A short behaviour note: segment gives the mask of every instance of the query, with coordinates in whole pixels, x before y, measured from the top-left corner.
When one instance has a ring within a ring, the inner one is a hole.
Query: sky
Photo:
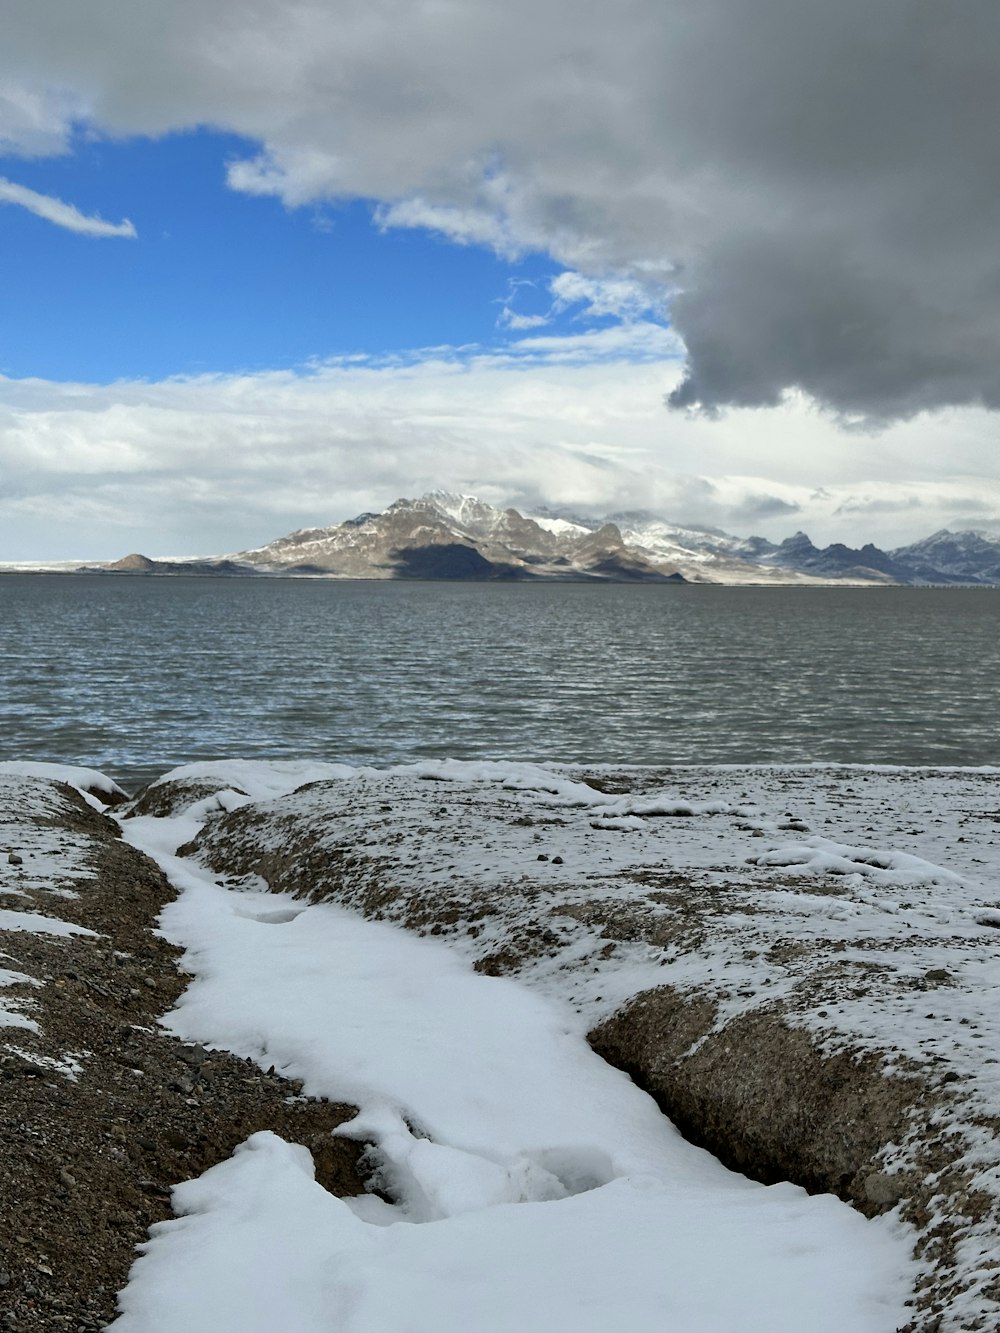
[[[992,0],[934,6],[924,0],[618,0],[363,0],[171,0],[6,0],[0,49],[0,561],[228,553],[441,487],[501,503],[599,514],[644,507],[669,519],[780,539],[801,528],[817,540],[898,546],[943,527],[1000,531],[1000,485],[996,463],[1000,397],[1000,13]]]

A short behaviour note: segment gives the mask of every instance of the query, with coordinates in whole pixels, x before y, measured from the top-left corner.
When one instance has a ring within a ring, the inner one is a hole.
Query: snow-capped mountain
[[[929,537],[905,547],[894,550],[891,554],[896,565],[906,576],[906,581],[918,583],[954,583],[1000,585],[1000,539],[984,532],[974,531],[953,532],[940,530]]]
[[[555,532],[511,508],[500,510],[474,497],[438,492],[413,499],[399,499],[381,514],[366,514],[330,528],[300,530],[258,549],[231,556],[231,560],[266,571],[371,578],[523,579],[527,578],[680,581],[676,566],[628,548],[615,524],[559,525]]]
[[[120,574],[212,573],[217,574],[283,574],[368,579],[672,581],[735,584],[931,584],[1000,585],[1000,539],[983,532],[938,532],[922,541],[888,552],[870,543],[855,549],[838,542],[820,549],[801,531],[777,544],[758,536],[738,537],[713,528],[673,524],[653,512],[629,511],[602,517],[542,508],[526,515],[513,508],[498,508],[474,496],[438,491],[413,499],[399,499],[381,513],[366,512],[336,525],[295,531],[261,547],[212,560],[159,562],[136,554],[101,569]]]

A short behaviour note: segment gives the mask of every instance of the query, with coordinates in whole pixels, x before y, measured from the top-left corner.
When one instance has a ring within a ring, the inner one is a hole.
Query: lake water
[[[100,768],[131,788],[179,763],[220,756],[325,758],[332,761],[380,763],[439,756],[640,764],[834,761],[931,765],[1000,764],[1000,594],[989,590],[798,588],[549,584],[344,583],[324,581],[0,575],[0,756],[80,763]]]

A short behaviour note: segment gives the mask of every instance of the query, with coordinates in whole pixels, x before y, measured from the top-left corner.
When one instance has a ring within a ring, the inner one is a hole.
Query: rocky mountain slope
[[[368,579],[631,581],[739,584],[931,584],[1000,585],[1000,539],[985,533],[942,531],[909,546],[887,551],[870,543],[856,549],[837,543],[819,549],[803,531],[777,544],[758,536],[740,538],[716,529],[676,525],[648,512],[626,512],[598,518],[545,509],[527,516],[512,508],[499,509],[474,497],[439,491],[414,499],[399,499],[381,513],[365,513],[337,525],[295,531],[263,546],[215,559],[158,561],[135,553],[109,565],[81,567],[81,571],[138,575],[159,574],[289,575]]]
[[[399,499],[382,514],[365,514],[334,527],[300,530],[258,549],[240,553],[230,559],[261,570],[284,573],[323,574],[359,578],[514,579],[584,579],[660,581],[682,579],[675,563],[629,547],[616,524],[567,525],[567,531],[554,531],[510,508],[501,511],[473,497],[436,493],[413,500]]]

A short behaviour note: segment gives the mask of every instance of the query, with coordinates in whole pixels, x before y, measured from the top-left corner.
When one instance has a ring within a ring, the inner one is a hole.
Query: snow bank
[[[182,893],[161,917],[163,932],[182,947],[192,982],[164,1023],[183,1039],[227,1048],[303,1082],[305,1093],[359,1104],[360,1115],[342,1131],[371,1142],[376,1181],[393,1202],[333,1200],[315,1184],[301,1150],[258,1134],[232,1159],[175,1191],[178,1220],[157,1227],[121,1298],[120,1333],[337,1329],[362,1333],[581,1330],[684,1328],[685,1333],[820,1331],[890,1333],[901,1323],[910,1276],[905,1233],[894,1218],[870,1222],[830,1197],[811,1198],[791,1184],[765,1187],[733,1174],[679,1136],[648,1096],[587,1048],[580,1011],[553,987],[482,974],[451,938],[447,944],[288,893],[260,892],[260,876],[278,850],[322,891],[323,829],[344,853],[327,864],[347,885],[393,857],[391,873],[417,889],[439,884],[449,862],[461,881],[493,864],[495,876],[525,863],[519,840],[543,811],[576,812],[584,837],[597,837],[590,816],[606,809],[622,820],[628,803],[573,778],[527,766],[435,764],[347,775],[211,818],[204,836],[217,848],[238,829],[245,837],[247,881],[237,889],[167,848],[188,834],[191,814],[124,821],[125,836],[152,852]],[[649,813],[730,810],[730,803],[658,798],[642,800]],[[505,831],[518,830],[498,868],[497,791]],[[440,802],[455,802],[465,836],[458,844]],[[565,873],[533,854],[533,867],[540,877]]]
[[[127,795],[121,787],[105,774],[90,768],[51,763],[30,761],[1,761],[0,774],[16,777],[34,777],[65,783],[73,787],[93,805],[97,803],[97,808],[126,801]]]
[[[971,1328],[1000,1317],[1000,1296],[987,1258],[1000,1231],[1000,1146],[990,1126],[1000,1123],[1000,977],[994,921],[1000,920],[1000,785],[997,770],[729,769],[550,771],[535,765],[436,762],[349,774],[213,820],[199,838],[203,864],[258,891],[263,882],[300,905],[324,899],[441,939],[484,974],[507,974],[561,1004],[574,1033],[603,1030],[639,996],[651,996],[643,1053],[606,1043],[669,1105],[680,1084],[702,1123],[715,1105],[718,1152],[761,1127],[785,1088],[784,1116],[773,1117],[779,1155],[758,1163],[769,1179],[780,1169],[852,1199],[860,1209],[906,1217],[920,1234],[919,1314],[928,1327]],[[665,1015],[687,1041],[663,1042]],[[847,1147],[839,1155],[826,1149],[833,1136]]]

